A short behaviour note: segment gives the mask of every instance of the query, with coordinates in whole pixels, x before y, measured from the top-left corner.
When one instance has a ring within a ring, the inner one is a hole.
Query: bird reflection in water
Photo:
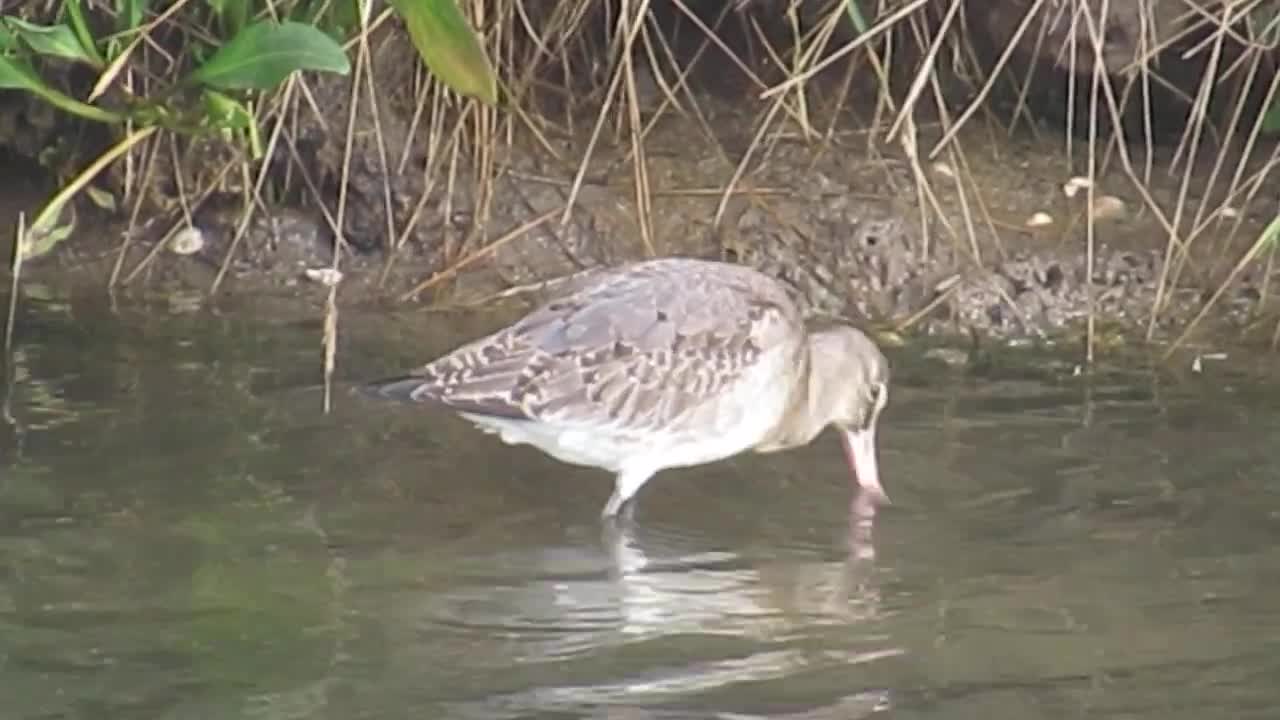
[[[730,624],[748,634],[763,621],[769,626],[793,616],[810,623],[816,615],[844,622],[878,618],[879,590],[875,575],[874,523],[880,499],[873,492],[857,491],[849,506],[849,512],[841,543],[847,547],[840,562],[796,560],[792,557],[753,558],[727,549],[689,551],[687,538],[679,542],[685,548],[673,549],[657,527],[638,531],[635,523],[623,517],[604,522],[602,534],[603,545],[612,558],[611,576],[619,592],[624,632],[644,632],[657,629],[651,623],[662,622],[661,632],[672,632],[672,623],[688,625],[691,632],[712,626],[724,631]]]

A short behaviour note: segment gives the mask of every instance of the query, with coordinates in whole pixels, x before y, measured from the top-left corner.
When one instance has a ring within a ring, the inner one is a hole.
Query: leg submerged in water
[[[643,485],[655,474],[647,469],[624,469],[618,473],[615,479],[615,487],[611,496],[601,512],[601,517],[607,518],[616,517],[624,505],[628,506],[627,516],[633,512],[633,503],[628,504]]]

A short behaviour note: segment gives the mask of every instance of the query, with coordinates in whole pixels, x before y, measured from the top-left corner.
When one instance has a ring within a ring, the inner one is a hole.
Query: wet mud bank
[[[753,93],[706,86],[683,95],[683,108],[658,92],[652,69],[633,97],[646,132],[638,144],[618,118],[593,139],[594,109],[569,122],[546,122],[536,134],[518,123],[482,157],[442,161],[410,93],[417,56],[399,31],[388,24],[372,45],[378,102],[356,107],[354,124],[378,132],[344,133],[351,94],[347,79],[315,78],[308,92],[325,119],[302,111],[291,138],[296,153],[281,157],[275,176],[302,171],[319,190],[258,201],[246,218],[240,181],[209,178],[227,154],[214,140],[196,140],[146,189],[153,197],[131,226],[128,207],[108,212],[80,202],[69,239],[24,269],[24,280],[56,287],[79,284],[166,299],[176,307],[197,307],[227,295],[282,294],[320,303],[337,278],[340,303],[478,306],[499,297],[539,298],[546,282],[584,269],[665,254],[718,258],[751,265],[785,281],[810,314],[845,318],[902,336],[1018,343],[1078,339],[1089,317],[1103,342],[1175,337],[1213,300],[1202,327],[1217,337],[1268,343],[1280,318],[1280,269],[1271,247],[1237,269],[1237,261],[1280,212],[1280,176],[1268,163],[1276,137],[1262,138],[1245,158],[1236,144],[1204,144],[1193,159],[1175,142],[1158,143],[1150,159],[1130,142],[1130,172],[1111,149],[1095,178],[1091,212],[1085,188],[1071,179],[1087,171],[1085,146],[1077,141],[1068,154],[1061,126],[1022,124],[1009,131],[975,117],[935,153],[944,127],[922,112],[915,117],[915,160],[872,114],[876,94],[830,108],[817,101],[831,96],[817,79],[807,134],[781,123],[761,135],[759,121],[768,105]],[[1013,41],[1008,17],[973,10],[969,19],[992,46]],[[1035,86],[1063,86],[1061,56],[1039,57],[1039,46],[1018,49],[1019,67],[1048,66],[1059,74]],[[0,173],[0,196],[28,186],[25,170]],[[1133,54],[1117,44],[1105,58],[1108,72],[1121,72]],[[0,210],[0,225],[11,227],[16,209],[33,210],[36,202],[10,200]],[[176,200],[182,189],[214,187],[219,192]],[[1172,240],[1194,229],[1197,239],[1187,248]],[[345,243],[335,259],[334,238],[340,222]],[[1262,177],[1260,183],[1227,183],[1226,177]],[[1114,38],[1129,37],[1121,11]]]
[[[867,157],[864,133],[850,132],[822,148],[782,139],[728,193],[732,136],[721,145],[688,141],[693,128],[670,122],[651,134],[646,162],[651,190],[648,228],[642,226],[625,143],[599,146],[564,224],[574,178],[572,166],[523,149],[507,150],[483,222],[465,182],[433,195],[418,227],[399,247],[380,241],[348,246],[338,260],[342,302],[473,305],[522,287],[537,299],[540,284],[580,270],[658,255],[713,257],[748,264],[788,282],[802,305],[815,315],[840,316],[905,335],[1023,341],[1077,337],[1092,310],[1101,337],[1122,341],[1144,335],[1159,293],[1162,307],[1154,328],[1157,338],[1176,333],[1197,314],[1242,252],[1272,219],[1280,189],[1256,194],[1252,205],[1196,197],[1193,181],[1185,207],[1202,209],[1217,234],[1201,240],[1191,257],[1166,256],[1168,231],[1119,171],[1100,177],[1094,193],[1118,199],[1124,207],[1097,223],[1089,258],[1084,192],[1067,198],[1061,153],[1026,139],[975,152],[976,139],[968,138],[968,171],[982,195],[958,192],[957,170],[942,162],[928,165],[918,180],[909,161],[883,152]],[[242,215],[238,203],[223,199],[195,209],[193,233],[164,237],[160,223],[143,223],[130,235],[120,221],[84,212],[74,235],[51,255],[26,266],[24,278],[56,286],[80,282],[102,285],[114,274],[117,294],[169,295],[178,303],[205,303],[216,280],[219,294],[269,292],[323,298],[323,271],[334,266],[332,234],[321,212],[302,207],[277,207],[253,214],[241,239],[234,241]],[[1271,330],[1264,322],[1280,303],[1280,265],[1266,252],[1247,265],[1209,312],[1209,328]],[[1164,190],[1164,218],[1173,217],[1181,180],[1172,176]],[[1221,203],[1228,217],[1208,218]]]

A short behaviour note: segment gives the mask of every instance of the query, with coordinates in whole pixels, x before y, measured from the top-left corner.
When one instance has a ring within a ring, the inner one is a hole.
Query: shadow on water
[[[602,525],[596,515],[611,486],[602,473],[560,465],[526,448],[506,448],[448,415],[383,405],[340,393],[334,414],[319,414],[317,323],[269,322],[257,311],[166,315],[147,308],[108,311],[100,302],[26,302],[20,314],[11,423],[0,431],[0,696],[6,717],[513,718],[836,718],[1265,717],[1280,703],[1280,452],[1280,396],[1231,375],[1172,385],[1139,374],[1109,373],[1087,381],[1043,364],[969,377],[898,357],[895,392],[881,432],[884,476],[895,502],[870,522],[850,502],[848,477],[837,442],[827,435],[807,449],[661,474],[641,492],[634,524]],[[347,312],[341,358],[348,377],[375,377],[418,361],[484,329],[456,318],[360,316]]]

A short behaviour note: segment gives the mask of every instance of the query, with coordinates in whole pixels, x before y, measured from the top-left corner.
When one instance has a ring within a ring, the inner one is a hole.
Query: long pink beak
[[[855,479],[863,489],[882,502],[887,504],[889,499],[880,482],[879,477],[875,443],[875,423],[862,431],[842,431],[841,436],[847,460]]]

